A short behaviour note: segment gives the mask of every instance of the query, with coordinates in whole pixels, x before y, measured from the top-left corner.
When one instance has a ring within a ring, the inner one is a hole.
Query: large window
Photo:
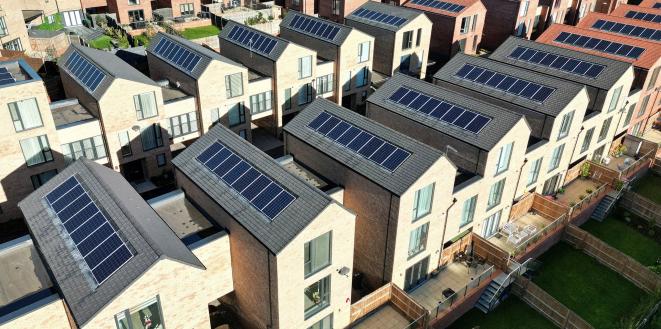
[[[0,16],[0,36],[4,36],[8,34],[8,31],[5,18],[3,15],[1,18]]]
[[[574,111],[564,114],[561,123],[559,132],[558,139],[559,140],[565,137],[569,134],[570,129],[574,114]]]
[[[356,78],[356,87],[361,87],[367,85],[369,80],[369,69],[368,67],[364,67],[358,71]]]
[[[292,107],[292,90],[291,88],[287,88],[286,90],[285,88],[285,95],[284,110],[290,110]]]
[[[34,189],[36,190],[36,189],[44,184],[53,177],[57,175],[57,169],[53,169],[41,173],[36,175],[32,175],[31,178],[32,184]]]
[[[36,98],[28,99],[10,103],[8,105],[10,113],[14,126],[16,132],[42,126],[43,125]]]
[[[126,157],[132,155],[132,150],[131,148],[129,135],[127,131],[123,132],[118,133],[119,142],[121,147],[121,152],[122,156]]]
[[[186,4],[181,4],[180,7],[181,16],[190,16],[194,15],[194,7],[193,3],[184,3]]]
[[[528,12],[529,4],[529,0],[524,0],[526,1],[522,1],[520,4],[519,16],[526,16]]]
[[[70,163],[82,157],[92,160],[100,159],[106,157],[106,151],[102,136],[101,135],[61,145],[64,158],[66,163]]]
[[[42,135],[21,140],[20,143],[22,150],[27,166],[31,166],[54,160],[49,144],[48,139],[46,135]]]
[[[140,120],[158,115],[157,107],[156,106],[155,97],[153,92],[144,93],[139,95],[134,95],[134,103],[138,120]]]
[[[124,311],[115,315],[116,324],[118,329],[164,329],[162,310],[160,306],[160,298],[155,297],[142,304]]]
[[[140,10],[134,10],[128,11],[129,21],[131,23],[144,21],[144,12],[141,8]]]
[[[234,73],[236,74],[226,75],[225,78],[226,97],[231,98],[243,95],[243,84],[242,73]]]
[[[629,124],[633,116],[634,111],[636,107],[637,103],[634,103],[630,105],[626,115],[625,119],[623,123],[623,126],[625,126]]]
[[[406,31],[405,33],[404,31],[402,42],[402,49],[409,49],[412,47],[413,41],[413,31]]]
[[[369,60],[370,48],[370,41],[365,41],[367,42],[363,42],[358,45],[358,63],[360,63],[365,62]]]
[[[141,131],[141,139],[142,143],[143,151],[147,151],[155,148],[163,146],[162,136],[161,129],[160,125],[156,124],[152,124]]]
[[[527,182],[526,186],[529,186],[537,182],[539,175],[540,169],[542,162],[542,158],[538,158],[531,163],[530,166],[528,174]]]
[[[416,191],[414,197],[412,217],[413,221],[423,217],[431,212],[432,200],[434,188],[434,184],[433,183]]]
[[[306,56],[298,59],[298,78],[300,79],[310,77],[312,74],[312,56]]]
[[[343,90],[345,91],[349,91],[351,88],[352,73],[351,70],[347,70],[344,75],[344,79]]]
[[[598,138],[598,142],[601,141],[606,138],[607,135],[609,131],[611,122],[612,122],[612,117],[611,117],[604,121],[604,122],[602,125]]]
[[[342,0],[332,0],[332,11],[333,15],[339,15],[340,13],[340,1]]]
[[[329,75],[322,76],[317,78],[317,94],[320,95],[334,91],[333,90],[333,74],[329,74]]]
[[[472,222],[474,218],[475,210],[477,202],[477,195],[474,196],[466,200],[465,201],[463,205],[462,214],[460,223],[460,227],[462,227]]]
[[[131,5],[137,5],[141,2],[138,0],[128,0],[128,4]]]
[[[311,83],[308,83],[303,85],[299,88],[298,97],[298,105],[303,105],[311,102],[313,98],[313,89]]]
[[[505,183],[505,179],[502,179],[491,186],[487,203],[487,210],[488,210],[500,204]]]
[[[646,95],[641,102],[637,115],[637,117],[640,117],[644,115],[646,111],[649,101],[651,95]]]
[[[256,114],[272,110],[271,91],[266,92],[250,96],[250,105],[251,105],[250,109],[252,114]]]
[[[478,14],[474,14],[472,19],[471,32],[475,32],[478,18]],[[474,42],[473,47],[475,49],[476,42]],[[474,40],[476,40],[477,36],[474,36]]]
[[[656,67],[653,71],[647,87],[647,90],[650,90],[655,87],[657,79],[659,75],[659,71],[661,70],[661,65],[660,67]]]
[[[410,236],[409,244],[408,253],[409,258],[414,256],[425,250],[426,246],[427,238],[428,234],[429,222],[422,225],[411,231]]]
[[[548,172],[550,172],[558,168],[561,161],[565,145],[563,144],[558,146],[554,149],[550,159],[549,160],[548,168]]]
[[[403,73],[408,74],[410,70],[411,59],[411,55],[409,54],[407,54],[400,57],[400,64],[399,71]]]
[[[308,328],[309,329],[332,329],[333,318],[333,314],[332,313],[330,314]]]
[[[497,175],[507,170],[509,166],[513,144],[514,143],[510,143],[506,145],[505,145],[500,148],[500,151],[498,161],[496,166],[496,170],[495,174]]]
[[[471,16],[467,16],[469,17],[463,17],[461,21],[460,32],[461,34],[465,34],[468,33],[470,26]]]
[[[328,232],[306,243],[304,247],[304,270],[305,278],[315,273],[329,265],[331,261],[332,232]]]
[[[583,142],[581,146],[580,153],[587,151],[591,143],[591,139],[592,140],[595,128],[593,127],[586,132],[586,133],[584,137]]]
[[[20,38],[16,38],[16,39],[11,40],[8,42],[2,44],[3,48],[9,50],[19,51],[23,51],[24,50],[22,46],[22,44]]]
[[[615,89],[611,98],[608,110],[608,112],[615,110],[617,106],[623,86],[620,86]]]
[[[172,117],[167,120],[169,125],[167,129],[170,138],[173,138],[186,135],[198,131],[197,112],[190,112],[188,113]]]
[[[420,46],[421,44],[422,33],[422,29],[420,27],[417,31],[416,36],[416,46]]]
[[[230,108],[228,112],[229,126],[231,127],[242,124],[246,122],[244,104],[241,102],[235,104]]]
[[[330,275],[312,284],[304,289],[304,315],[305,319],[307,319],[330,305],[331,279]]]

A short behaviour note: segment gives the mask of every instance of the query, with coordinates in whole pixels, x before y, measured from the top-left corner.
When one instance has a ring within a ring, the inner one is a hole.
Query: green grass
[[[151,38],[144,34],[142,34],[133,37],[135,42],[139,42],[139,44],[143,45],[146,47],[149,45]]]
[[[60,13],[54,15],[54,19],[53,23],[51,23],[45,22],[33,28],[39,29],[37,30],[57,31],[63,29],[64,27],[62,23],[62,17]]]
[[[187,39],[194,39],[218,35],[220,33],[220,29],[214,25],[208,25],[210,26],[205,26],[193,28],[189,28],[185,29],[181,32],[182,36]]]
[[[484,314],[479,310],[475,308],[466,313],[451,325],[449,329],[469,329],[477,326],[487,329],[527,329],[531,328],[538,329],[555,329],[557,327],[518,298],[513,296],[510,296],[498,306],[495,310],[488,314]]]
[[[651,172],[638,180],[634,187],[634,192],[638,193],[652,201],[658,204],[661,204],[661,176],[655,174]]]
[[[566,243],[562,242],[554,246],[539,259],[543,264],[538,276],[534,278],[534,282],[555,298],[582,317],[596,328],[604,329],[617,327],[620,320],[629,314],[646,294],[617,273],[599,264],[594,259],[580,251],[574,249]]]
[[[112,38],[111,37],[106,35],[103,35],[91,41],[90,40],[89,45],[90,47],[98,49],[104,49],[104,50],[112,47],[111,42]]]
[[[622,214],[618,212],[614,212],[603,222],[599,222],[591,220],[584,224],[582,228],[617,249],[633,258],[647,267],[656,263],[657,257],[661,257],[661,244],[650,237],[645,235],[626,223],[622,219]]]

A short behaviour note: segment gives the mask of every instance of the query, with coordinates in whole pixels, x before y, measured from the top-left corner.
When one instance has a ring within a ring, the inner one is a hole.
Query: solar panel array
[[[647,21],[657,23],[661,23],[661,15],[654,14],[635,11],[628,11],[625,16],[625,17],[633,19]]]
[[[599,19],[592,26],[592,28],[624,35],[646,39],[657,41],[661,40],[661,30],[649,28],[646,28],[638,26]]]
[[[80,84],[87,88],[90,92],[94,92],[105,77],[105,73],[81,55],[76,51],[73,51],[65,63],[64,67],[77,79]]]
[[[372,21],[389,25],[396,27],[398,27],[405,23],[407,19],[399,17],[378,12],[361,8],[360,8],[354,12],[353,15],[354,16],[366,19]]]
[[[267,37],[262,34],[252,31],[245,27],[239,25],[235,25],[232,29],[228,35],[228,38],[233,41],[254,51],[262,54],[268,56],[271,52],[277,43],[275,39],[271,37]]]
[[[645,50],[644,48],[631,46],[624,44],[581,35],[567,32],[561,32],[555,39],[554,41],[582,48],[625,57],[633,59],[637,59]]]
[[[62,223],[68,235],[74,243],[91,272],[97,284],[101,284],[132,258],[133,254],[120,237],[105,215],[91,198],[75,176],[71,176],[45,196],[45,199]]]
[[[261,172],[217,140],[195,158],[212,172],[231,189],[237,193],[247,201],[255,208],[271,220],[277,216],[297,198],[287,191],[279,184]]]
[[[410,156],[410,152],[396,146],[356,126],[325,111],[312,120],[307,126],[314,131],[352,151],[392,173]]]
[[[654,4],[653,7],[653,8],[657,9],[661,8],[661,2],[658,2]]]
[[[302,15],[295,15],[291,21],[288,27],[315,37],[323,39],[329,41],[333,41],[337,35],[340,30],[340,28],[322,20],[317,18],[306,17]]]
[[[510,58],[519,60],[545,67],[551,68],[578,75],[595,78],[604,70],[606,66],[576,59],[571,57],[558,55],[530,48],[518,46],[507,56]]]
[[[0,67],[0,85],[10,84],[11,83],[15,83],[16,81],[11,72],[10,72],[4,67]]]
[[[154,49],[154,52],[160,57],[180,69],[186,72],[191,73],[199,62],[200,62],[201,56],[177,43],[167,38],[163,37],[161,39]]]
[[[493,71],[469,64],[465,64],[455,75],[457,77],[477,83],[477,84],[500,90],[506,93],[528,99],[542,104],[555,90],[555,88],[548,87],[540,84]]]
[[[408,110],[428,116],[444,123],[452,125],[475,134],[478,134],[489,121],[490,123],[491,118],[475,112],[466,109],[450,102],[431,96],[426,95],[418,91],[405,87],[400,87],[387,99],[404,107]]]
[[[411,0],[410,2],[414,4],[432,8],[434,8],[446,11],[457,13],[464,9],[465,6],[437,0]]]

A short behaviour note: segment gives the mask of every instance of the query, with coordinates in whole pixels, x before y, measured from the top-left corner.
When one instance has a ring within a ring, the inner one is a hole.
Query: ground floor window
[[[332,313],[331,313],[313,325],[308,328],[309,329],[332,329],[333,315]]]
[[[24,50],[22,46],[22,44],[20,38],[17,38],[2,44],[3,48],[9,50],[20,51]]]
[[[144,11],[142,10],[130,10],[132,11],[128,11],[129,20],[131,23],[136,22],[144,21]]]
[[[330,291],[331,287],[330,276],[328,276],[314,283],[307,287],[304,291],[304,295],[305,317],[306,319],[317,313],[330,305]]]
[[[74,142],[61,145],[66,164],[70,163],[82,157],[92,160],[100,159],[106,157],[106,152],[104,143],[101,135],[90,138],[88,138]]]
[[[180,7],[181,16],[189,16],[194,14],[194,7],[193,3],[188,3],[184,4],[181,4]]]
[[[31,178],[32,183],[35,190],[44,184],[53,177],[57,175],[57,169],[53,169],[41,173],[36,175],[32,175]]]
[[[120,313],[115,316],[117,327],[119,329],[161,329],[165,328],[163,322],[162,311],[160,305],[160,300],[157,296],[140,305],[126,310]]]

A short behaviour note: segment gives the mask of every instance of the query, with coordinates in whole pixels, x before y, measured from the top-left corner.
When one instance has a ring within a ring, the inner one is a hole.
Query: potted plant
[[[611,154],[613,156],[617,158],[621,157],[627,150],[627,147],[623,144],[621,144],[614,148]]]
[[[588,162],[584,162],[581,166],[580,173],[580,177],[584,179],[587,179],[590,175],[590,163]]]
[[[620,191],[624,186],[624,182],[621,180],[617,180],[614,182],[614,186],[615,190]]]
[[[564,194],[565,192],[565,188],[560,188],[557,190],[557,194]]]
[[[574,207],[576,204],[576,202],[572,202],[574,201],[570,202],[569,201],[569,206],[572,207]]]
[[[578,199],[581,200],[585,199],[586,196],[582,194],[578,196]]]
[[[586,193],[589,194],[593,193],[593,190],[589,188],[587,190],[586,188]]]

